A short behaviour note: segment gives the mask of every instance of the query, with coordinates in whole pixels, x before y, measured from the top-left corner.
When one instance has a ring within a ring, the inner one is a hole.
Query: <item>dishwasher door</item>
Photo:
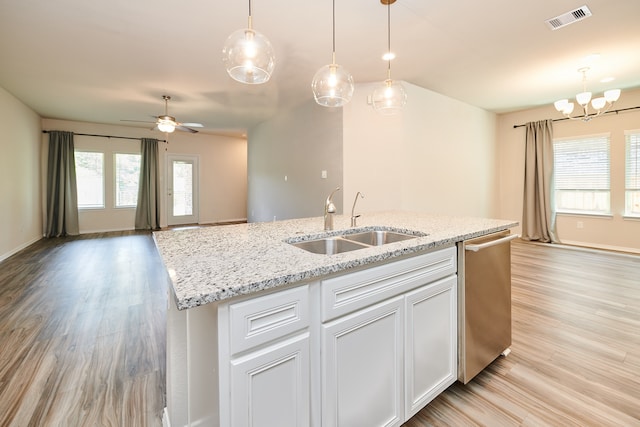
[[[459,275],[459,341],[458,380],[465,384],[511,346],[511,273],[510,240],[520,237],[505,231],[462,242],[459,246],[459,257],[462,274]]]

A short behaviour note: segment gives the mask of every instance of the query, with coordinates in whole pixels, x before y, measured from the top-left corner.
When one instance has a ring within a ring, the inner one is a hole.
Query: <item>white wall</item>
[[[373,92],[374,84],[358,84],[352,101],[344,108],[344,203],[350,211],[356,191],[364,192],[365,198],[357,202],[359,212],[396,209],[462,216],[497,217],[497,154],[495,140],[496,115],[486,111],[403,81],[408,98],[405,108],[400,116],[380,116],[367,103],[367,96]]]
[[[611,203],[612,217],[559,214],[557,218],[557,230],[559,239],[565,243],[591,247],[614,249],[635,252],[640,252],[640,220],[623,218],[624,208],[624,130],[640,129],[640,109],[616,114],[608,114],[597,118],[587,123],[567,120],[554,122],[554,137],[559,138],[609,133],[611,137],[611,185],[612,192]],[[500,196],[499,207],[499,217],[522,219],[522,211],[525,143],[525,134],[524,127],[514,128],[513,126],[532,121],[562,117],[552,105],[506,114],[498,115],[499,175]],[[624,91],[613,109],[619,109],[640,106],[640,90]],[[582,222],[582,228],[578,228],[578,222]]]
[[[202,133],[194,134],[176,132],[168,136],[169,144],[160,143],[159,148],[161,179],[161,226],[167,226],[165,173],[167,153],[195,155],[199,157],[200,180],[199,193],[199,224],[241,220],[246,220],[247,152],[246,140]],[[134,229],[135,209],[117,209],[113,207],[113,180],[106,178],[105,196],[106,208],[99,210],[83,210],[79,212],[80,232],[85,233]],[[140,138],[145,137],[165,139],[164,134],[140,128],[48,119],[43,119],[42,124],[44,130],[63,130],[78,133],[112,135]],[[105,152],[107,157],[111,157],[113,152],[140,152],[140,141],[75,135],[74,140],[76,149],[97,150]],[[48,135],[43,135],[43,151],[47,147]]]
[[[0,87],[0,159],[0,261],[43,237],[42,230],[40,168],[40,147],[41,135],[40,118],[37,114],[8,92]]]
[[[323,108],[311,100],[294,109],[280,112],[274,117],[251,129],[248,136],[249,177],[248,188],[248,217],[250,222],[269,221],[296,218],[322,216],[325,199],[336,186],[342,185],[343,175],[342,148],[342,112],[338,109]],[[337,210],[342,211],[341,196],[337,195],[335,199]],[[320,178],[323,170],[327,171],[327,179]]]

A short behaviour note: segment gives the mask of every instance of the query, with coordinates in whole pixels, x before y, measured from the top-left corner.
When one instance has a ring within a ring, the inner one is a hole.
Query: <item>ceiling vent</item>
[[[580,21],[593,15],[592,14],[588,7],[585,4],[584,6],[545,21],[547,25],[550,29],[555,30],[576,22]]]

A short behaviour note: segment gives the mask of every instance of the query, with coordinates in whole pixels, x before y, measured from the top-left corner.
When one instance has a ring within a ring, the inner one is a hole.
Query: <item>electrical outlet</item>
[[[576,225],[578,229],[582,229],[584,228],[584,224],[583,221],[577,221]]]

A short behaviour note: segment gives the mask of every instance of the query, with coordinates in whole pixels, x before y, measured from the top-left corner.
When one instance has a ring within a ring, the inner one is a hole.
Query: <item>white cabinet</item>
[[[456,380],[457,374],[457,298],[456,253],[454,247],[441,250],[321,281],[322,358],[321,367],[322,391],[322,427],[388,427],[401,425]]]
[[[405,360],[405,385],[406,417],[410,418],[454,382],[457,376],[457,300],[456,296],[457,286],[456,276],[451,276],[410,292],[405,297],[406,305]]]
[[[220,373],[220,426],[271,427],[304,427],[310,425],[310,332],[309,285],[302,285],[297,287],[221,305],[219,309]]]
[[[347,426],[351,427],[398,426],[403,422],[403,356],[402,347],[403,339],[404,307],[403,298],[400,296],[344,317],[322,326],[322,376],[323,380],[322,401],[322,427]]]
[[[310,422],[309,343],[309,335],[305,333],[270,347],[251,353],[245,357],[234,359],[231,363],[230,413],[232,426],[271,427],[301,427],[308,426]]]

